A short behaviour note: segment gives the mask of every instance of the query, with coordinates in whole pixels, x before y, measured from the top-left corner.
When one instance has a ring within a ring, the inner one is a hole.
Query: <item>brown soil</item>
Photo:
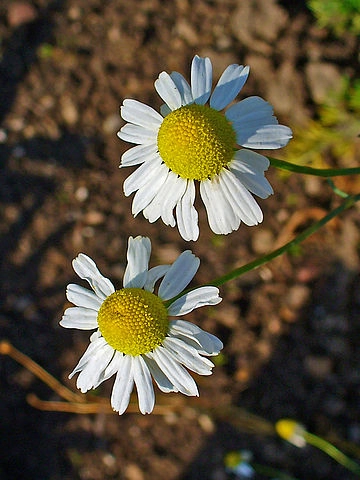
[[[88,333],[61,329],[58,324],[65,306],[65,285],[75,279],[70,260],[81,250],[95,259],[102,272],[120,286],[125,262],[127,238],[139,234],[151,237],[153,247],[152,264],[173,261],[179,253],[189,247],[202,259],[196,282],[201,285],[285,243],[296,233],[340,203],[324,182],[293,175],[285,179],[271,168],[268,175],[276,194],[261,203],[266,218],[260,227],[243,227],[225,238],[215,238],[208,228],[203,208],[199,205],[201,228],[200,241],[187,245],[179,236],[177,230],[130,216],[131,198],[125,198],[121,187],[130,170],[118,170],[119,158],[128,146],[115,137],[121,122],[117,111],[124,98],[134,98],[158,108],[161,102],[152,85],[160,71],[178,70],[188,77],[192,55],[211,56],[216,79],[230,62],[251,65],[251,75],[241,95],[259,95],[271,102],[280,121],[294,127],[314,115],[315,106],[343,75],[356,76],[358,43],[351,35],[338,39],[318,27],[303,2],[264,0],[142,0],[134,1],[66,0],[7,1],[0,5],[0,124],[0,248],[0,317],[1,335],[70,387],[75,388],[67,376],[86,347]],[[199,378],[200,399],[157,394],[158,402],[169,406],[164,415],[84,415],[39,411],[28,405],[26,397],[30,392],[45,400],[59,400],[57,395],[8,357],[1,357],[0,419],[1,479],[67,480],[223,480],[234,477],[224,470],[224,455],[231,450],[250,449],[257,463],[269,465],[302,480],[343,480],[356,478],[323,454],[309,447],[300,450],[267,433],[267,423],[283,417],[293,417],[318,434],[360,443],[359,399],[359,327],[360,301],[359,278],[359,209],[353,209],[308,240],[296,254],[285,256],[220,288],[223,301],[218,307],[195,312],[187,318],[219,336],[224,342],[224,365],[216,367],[211,377]],[[109,397],[112,380],[100,388],[100,396]],[[244,410],[263,417],[264,423],[245,416]]]

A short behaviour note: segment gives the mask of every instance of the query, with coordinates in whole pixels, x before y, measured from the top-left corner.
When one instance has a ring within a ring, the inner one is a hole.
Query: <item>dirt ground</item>
[[[359,41],[348,35],[338,39],[319,27],[303,2],[264,0],[112,0],[3,1],[0,5],[0,318],[1,336],[73,389],[76,382],[66,379],[87,345],[89,333],[62,329],[58,324],[66,304],[65,285],[76,280],[70,262],[81,251],[94,258],[102,272],[120,286],[125,264],[127,237],[141,234],[152,238],[152,265],[173,261],[180,252],[190,247],[202,260],[195,282],[201,285],[278,247],[340,202],[324,181],[295,175],[284,177],[271,168],[268,175],[276,194],[261,203],[265,221],[259,227],[242,227],[224,238],[213,235],[207,224],[203,207],[199,203],[200,241],[187,245],[175,230],[131,215],[131,198],[125,198],[121,187],[130,170],[118,170],[120,156],[129,146],[115,136],[121,124],[118,109],[124,98],[134,98],[158,108],[161,102],[152,85],[160,71],[180,71],[188,78],[191,59],[196,54],[211,57],[216,79],[229,63],[249,64],[252,72],[240,96],[259,95],[271,102],[280,122],[294,128],[315,115],[315,107],[345,74],[351,77],[359,75]],[[311,431],[329,438],[360,445],[360,367],[359,208],[353,208],[307,241],[298,250],[221,287],[222,303],[215,308],[201,309],[186,317],[222,339],[225,346],[221,363],[210,377],[196,378],[200,387],[200,399],[157,394],[158,403],[165,405],[163,414],[79,414],[41,411],[28,405],[26,395],[34,393],[43,400],[60,400],[56,394],[11,358],[0,357],[0,480],[225,480],[235,477],[224,469],[224,456],[231,450],[251,450],[256,463],[270,466],[301,480],[350,480],[356,477],[312,447],[298,448],[278,439],[267,426],[286,416],[300,421]],[[99,388],[98,395],[109,398],[112,379]],[[259,473],[255,479],[270,478]]]

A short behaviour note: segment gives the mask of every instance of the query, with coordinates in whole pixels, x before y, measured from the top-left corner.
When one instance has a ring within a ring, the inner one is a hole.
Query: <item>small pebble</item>
[[[121,125],[121,119],[119,115],[117,114],[113,114],[111,115],[110,115],[104,120],[102,128],[103,128],[103,132],[106,134],[114,134],[120,129]]]
[[[144,475],[141,469],[135,464],[128,464],[125,468],[125,476],[126,480],[142,480],[144,479]]]
[[[38,15],[36,10],[30,3],[26,2],[22,2],[17,2],[9,3],[8,8],[7,17],[7,21],[10,27],[16,28],[23,24],[28,23],[36,19]]]
[[[116,459],[111,453],[105,452],[102,457],[102,461],[107,471],[107,474],[111,474],[113,475],[117,473],[117,470]]]
[[[5,130],[4,129],[0,129],[0,144],[2,144],[6,142],[7,138],[7,134]]]
[[[82,186],[77,189],[75,193],[75,197],[78,201],[83,202],[88,198],[89,194],[88,190],[86,187]]]
[[[105,221],[105,217],[103,213],[96,211],[91,211],[84,215],[84,223],[86,223],[88,225],[98,225],[104,222]]]
[[[312,376],[318,379],[323,379],[330,374],[333,366],[333,362],[329,357],[316,355],[309,355],[304,359],[305,368]]]
[[[14,147],[12,151],[12,155],[16,158],[21,158],[25,156],[26,155],[26,151],[24,147],[19,145],[18,145]]]
[[[286,296],[285,301],[287,306],[292,309],[297,310],[303,307],[308,300],[310,296],[310,290],[307,286],[299,284],[301,285],[295,285],[289,288]]]
[[[62,116],[65,122],[69,125],[73,125],[77,122],[78,118],[78,112],[76,107],[71,98],[67,96],[65,96],[61,98],[61,110]]]
[[[264,229],[262,230],[258,230],[254,233],[252,243],[252,247],[255,253],[258,254],[264,254],[270,251],[272,248],[274,244],[274,237],[271,231],[269,230]]]

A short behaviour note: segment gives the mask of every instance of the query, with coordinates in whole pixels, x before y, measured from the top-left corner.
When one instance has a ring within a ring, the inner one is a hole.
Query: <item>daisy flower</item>
[[[84,330],[97,329],[90,337],[90,344],[69,378],[78,373],[77,387],[84,393],[116,374],[111,397],[111,407],[121,415],[126,409],[135,383],[140,411],[144,414],[153,411],[155,400],[152,377],[162,392],[180,392],[189,396],[198,396],[197,385],[188,370],[204,375],[211,375],[214,364],[206,357],[217,355],[224,345],[217,337],[182,319],[169,320],[169,316],[180,317],[203,305],[216,305],[221,301],[218,288],[211,286],[204,286],[179,296],[195,275],[200,263],[199,259],[188,250],[183,252],[172,265],[162,265],[149,269],[148,265],[152,245],[147,237],[128,238],[127,263],[124,275],[122,289],[116,291],[110,280],[101,274],[92,259],[81,253],[73,261],[73,267],[78,276],[89,283],[92,291],[74,283],[67,286],[67,299],[76,306],[66,309],[60,323],[63,327]],[[161,279],[156,295],[154,292],[155,284]],[[168,299],[179,297],[169,305]]]
[[[141,212],[151,223],[161,218],[164,223],[173,227],[177,224],[181,236],[186,240],[195,240],[199,237],[198,215],[194,206],[195,194],[195,182],[199,182],[200,195],[205,206],[210,227],[216,234],[227,234],[239,228],[241,221],[250,226],[262,222],[263,214],[252,194],[264,199],[274,192],[264,175],[270,163],[267,158],[248,149],[275,149],[285,146],[293,135],[289,127],[278,124],[271,105],[258,96],[251,96],[226,108],[237,96],[245,83],[249,73],[249,67],[233,64],[225,69],[212,93],[212,65],[210,59],[194,56],[191,68],[191,86],[179,72],[167,73],[163,71],[155,82],[155,88],[165,103],[159,113],[149,106],[132,99],[125,99],[121,108],[121,116],[127,122],[118,133],[120,139],[137,145],[123,154],[120,167],[140,165],[124,182],[124,192],[127,197],[136,191],[132,205],[132,212],[134,216]]]

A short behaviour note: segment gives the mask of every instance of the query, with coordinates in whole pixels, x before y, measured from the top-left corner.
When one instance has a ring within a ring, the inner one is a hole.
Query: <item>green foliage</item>
[[[308,5],[317,19],[319,26],[331,29],[336,35],[341,35],[346,31],[356,35],[360,34],[360,0],[308,0]]]
[[[45,43],[41,45],[38,50],[38,54],[41,59],[47,59],[52,58],[54,53],[54,49],[53,45],[46,43]]]
[[[342,84],[336,93],[329,95],[327,101],[318,107],[315,118],[310,120],[304,125],[298,128],[294,128],[294,138],[284,150],[286,158],[300,165],[307,165],[319,168],[325,168],[333,164],[339,167],[346,167],[357,166],[360,162],[359,148],[360,144],[360,80],[351,83],[348,78],[343,78]]]

